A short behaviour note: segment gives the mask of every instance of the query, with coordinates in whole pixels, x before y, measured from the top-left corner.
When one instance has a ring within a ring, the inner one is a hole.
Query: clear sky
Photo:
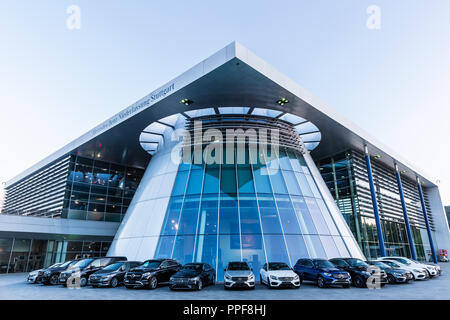
[[[237,40],[333,108],[394,149],[425,172],[438,179],[444,204],[450,204],[450,40],[450,0],[347,0],[269,1],[259,0],[195,1],[150,1],[78,0],[64,1],[44,0],[36,1],[0,0],[0,181],[6,181],[43,158],[231,42]],[[381,11],[381,29],[367,28],[367,7],[377,5]],[[71,4],[80,7],[80,29],[69,30],[66,24],[69,15],[66,11]]]

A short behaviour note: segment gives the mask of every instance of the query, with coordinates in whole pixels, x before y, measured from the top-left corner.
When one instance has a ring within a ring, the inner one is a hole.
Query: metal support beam
[[[417,177],[417,182],[419,194],[420,198],[426,226],[430,245],[431,253],[432,251],[432,256],[434,263],[438,263],[437,257],[436,254],[432,237],[431,230],[429,223],[427,211],[424,199],[422,188],[419,177]]]
[[[404,196],[401,178],[398,166],[395,162],[395,168],[398,187],[398,189],[402,206],[405,224],[408,237],[409,245],[410,245],[411,255],[414,260],[418,259],[417,258],[414,241],[411,230],[409,220],[408,214],[405,201]]]
[[[384,257],[386,256],[383,234],[380,220],[378,207],[377,203],[375,187],[374,185],[371,164],[370,157],[367,146],[365,146],[365,156],[366,166],[368,177],[371,193],[373,208],[375,219],[378,238],[380,249],[381,256]]]

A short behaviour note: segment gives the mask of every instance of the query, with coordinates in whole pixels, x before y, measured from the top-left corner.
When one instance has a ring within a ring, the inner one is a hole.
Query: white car
[[[398,268],[403,269],[412,273],[414,278],[412,279],[415,280],[423,280],[427,279],[427,273],[425,269],[410,266],[399,263],[396,261],[383,258],[382,258],[375,260],[382,262],[386,264],[392,268]]]
[[[419,262],[405,257],[395,256],[391,256],[387,257],[383,257],[387,259],[393,260],[402,264],[407,265],[412,267],[421,268],[425,269],[427,273],[427,276],[431,278],[438,275],[439,273],[438,269],[433,265],[431,265]]]
[[[40,274],[40,272],[42,277],[42,274],[45,269],[40,269],[38,270],[34,270],[29,273],[26,279],[27,282],[30,283],[36,283],[39,281],[38,278]],[[61,263],[57,263],[49,267],[48,268],[58,267],[57,266],[61,265]]]
[[[281,262],[272,262],[264,264],[260,271],[260,283],[266,285],[270,288],[288,287],[299,288],[300,286],[300,279],[298,275],[285,263]]]
[[[249,265],[245,262],[235,261],[237,262],[229,262],[226,269],[223,271],[225,272],[224,277],[224,289],[235,288],[242,288],[255,289],[255,277],[252,270]]]

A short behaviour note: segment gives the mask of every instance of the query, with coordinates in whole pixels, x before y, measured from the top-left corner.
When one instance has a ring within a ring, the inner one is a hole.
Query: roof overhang
[[[343,117],[277,70],[237,42],[233,42],[224,48],[149,94],[80,137],[7,182],[6,187],[10,186],[62,156],[71,153],[126,165],[145,168],[151,156],[141,148],[138,135],[152,122],[176,113],[205,108],[217,107],[244,106],[268,108],[292,113],[310,121],[318,127],[322,135],[321,143],[312,153],[313,158],[318,159],[350,149],[364,151],[364,145],[368,146],[370,153],[380,155],[379,161],[392,168],[396,162],[405,175],[412,179],[419,176],[426,187],[436,187],[433,179],[409,163],[394,151],[369,135],[359,127]],[[281,106],[276,102],[281,98],[289,99],[289,103]],[[186,97],[194,102],[188,106],[179,102]]]

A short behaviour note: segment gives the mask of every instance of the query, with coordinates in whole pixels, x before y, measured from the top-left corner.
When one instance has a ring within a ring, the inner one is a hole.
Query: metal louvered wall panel
[[[70,154],[55,161],[49,165],[6,189],[6,197],[2,212],[2,214],[28,215],[31,216],[60,217],[63,206],[70,161]]]

